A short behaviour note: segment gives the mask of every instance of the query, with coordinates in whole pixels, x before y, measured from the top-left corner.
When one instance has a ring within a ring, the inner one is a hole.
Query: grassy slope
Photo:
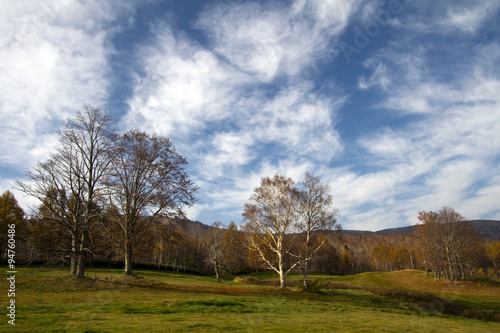
[[[421,331],[491,332],[500,330],[500,324],[444,315],[424,310],[417,304],[392,297],[382,296],[366,290],[370,288],[399,288],[430,292],[443,298],[459,300],[481,309],[500,310],[500,288],[467,283],[448,283],[427,278],[419,271],[407,271],[388,273],[371,273],[340,277],[321,276],[321,281],[343,284],[341,289],[326,289],[321,293],[303,293],[292,287],[283,292],[272,286],[239,284],[232,281],[217,283],[211,278],[182,274],[137,270],[138,278],[125,278],[120,270],[98,269],[88,271],[89,279],[81,281],[68,277],[65,270],[41,270],[37,268],[19,268],[17,276],[17,317],[15,330],[8,324],[4,309],[1,313],[4,319],[0,323],[0,331],[31,332],[35,331],[108,332],[151,332],[234,331],[251,332],[356,331],[363,332],[382,331],[386,332]],[[8,304],[6,293],[2,292],[0,298],[1,304]],[[268,273],[259,277],[273,279]],[[299,277],[289,277],[291,282]],[[2,266],[0,272],[7,272]]]

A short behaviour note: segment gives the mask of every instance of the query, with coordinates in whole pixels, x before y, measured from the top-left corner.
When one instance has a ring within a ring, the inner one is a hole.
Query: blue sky
[[[357,0],[301,1],[111,1],[35,0],[0,2],[0,56],[0,191],[12,190],[24,208],[37,203],[12,189],[12,184],[50,154],[57,141],[56,133],[84,102],[109,110],[123,131],[135,128],[168,136],[189,163],[188,172],[200,188],[197,205],[187,210],[188,217],[209,224],[216,221],[241,223],[243,206],[262,177],[284,174],[300,182],[307,170],[329,184],[344,229],[376,230],[415,224],[420,210],[438,210],[446,204],[470,219],[500,219],[500,4],[497,0],[471,1],[365,1]]]

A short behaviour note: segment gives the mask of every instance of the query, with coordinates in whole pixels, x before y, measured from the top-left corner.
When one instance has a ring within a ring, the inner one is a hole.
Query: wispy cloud
[[[372,230],[380,225],[395,226],[399,223],[415,222],[419,210],[440,208],[429,205],[462,204],[479,193],[469,190],[474,183],[481,181],[474,169],[488,159],[485,151],[477,146],[487,141],[497,145],[493,119],[497,119],[497,99],[490,93],[496,89],[498,76],[484,73],[491,61],[493,45],[475,51],[476,67],[458,69],[444,66],[437,73],[427,53],[436,46],[431,42],[415,43],[415,36],[387,46],[362,64],[371,74],[358,77],[358,87],[363,90],[377,89],[383,93],[374,107],[390,118],[418,114],[422,118],[395,129],[384,128],[358,137],[355,143],[363,160],[359,166],[333,167],[329,163],[347,149],[336,127],[341,118],[337,116],[350,100],[340,90],[329,96],[317,93],[311,77],[319,60],[336,55],[329,46],[338,41],[353,14],[357,14],[356,22],[372,19],[374,11],[381,7],[335,1],[327,2],[297,2],[290,7],[274,3],[264,5],[253,3],[216,5],[201,14],[195,26],[210,38],[207,45],[195,42],[164,24],[156,25],[153,31],[157,36],[155,43],[138,51],[144,60],[146,76],[139,76],[129,115],[133,122],[169,135],[183,135],[183,149],[190,157],[202,188],[202,200],[191,214],[238,212],[261,178],[278,172],[294,176],[299,181],[306,170],[319,173],[331,186],[338,206],[344,213],[346,224]],[[404,25],[418,31],[417,16],[409,3],[406,12],[390,22],[390,26]],[[464,179],[462,186],[446,186],[454,179]],[[445,8],[440,17],[450,18],[455,13]],[[488,17],[477,17],[477,28],[482,24]],[[442,78],[450,75],[455,78],[450,81]],[[425,33],[444,34],[444,30]],[[424,9],[432,7],[431,3],[422,5]]]
[[[281,173],[301,182],[305,170],[313,172],[330,185],[345,227],[371,230],[414,223],[419,210],[434,210],[450,204],[468,218],[499,216],[500,181],[498,174],[500,138],[500,46],[495,38],[500,32],[497,18],[500,8],[498,1],[365,1],[325,0],[282,2],[226,1],[197,6],[185,22],[168,2],[56,1],[14,1],[0,3],[0,73],[0,109],[3,117],[0,126],[0,171],[7,170],[0,178],[0,189],[6,189],[19,170],[29,169],[35,161],[44,160],[58,139],[55,133],[84,101],[100,107],[122,105],[111,110],[124,130],[135,128],[170,136],[180,153],[189,160],[188,172],[201,188],[199,203],[188,210],[190,218],[200,217],[206,223],[227,218],[238,220],[242,207],[262,177]],[[347,65],[339,46],[359,32],[370,34],[370,40]]]
[[[463,36],[467,35],[471,36],[475,34],[491,20],[495,20],[500,8],[498,1],[492,0],[486,0],[480,2],[468,0],[444,1],[438,2],[430,0],[414,2],[408,1],[407,4],[411,13],[392,22],[398,27],[411,30],[416,32],[434,35],[448,36],[459,33]]]
[[[220,121],[226,117],[231,105],[236,104],[233,94],[233,87],[247,81],[244,74],[232,71],[228,66],[222,63],[209,51],[182,35],[176,35],[168,25],[161,23],[153,28],[156,38],[152,44],[138,50],[138,56],[142,61],[144,75],[137,75],[133,97],[129,101],[130,110],[126,117],[125,122],[128,127],[133,124],[168,135],[175,133],[184,134],[190,131],[199,129],[214,121]]]
[[[377,108],[383,110],[402,111],[401,115],[418,114],[419,118],[396,131],[386,128],[360,138],[357,143],[367,154],[365,162],[376,166],[380,170],[369,175],[354,174],[347,182],[355,187],[352,195],[361,199],[350,198],[346,200],[346,208],[352,211],[350,221],[361,224],[360,218],[367,219],[366,211],[355,207],[355,202],[364,203],[373,201],[370,197],[382,200],[392,198],[396,199],[394,203],[384,202],[384,207],[401,214],[399,221],[405,216],[415,223],[418,210],[435,210],[444,205],[454,206],[469,218],[477,218],[494,213],[498,208],[491,199],[487,199],[485,193],[494,197],[500,197],[498,185],[490,185],[486,191],[480,184],[489,183],[496,177],[500,143],[500,99],[495,93],[500,87],[500,74],[490,66],[500,61],[498,45],[492,44],[475,49],[463,62],[455,80],[445,83],[429,72],[430,63],[422,61],[423,57],[407,68],[413,69],[407,72],[400,70],[385,71],[382,80],[379,68],[385,64],[406,57],[389,48],[377,56],[380,64],[370,67],[374,74],[363,82],[371,84],[359,85],[363,89],[373,88],[383,92],[384,97]],[[373,210],[371,219],[377,219],[378,210]],[[412,199],[401,206],[401,198]]]
[[[455,31],[458,29],[465,33],[472,34],[476,33],[489,19],[495,19],[495,15],[500,8],[500,4],[498,1],[491,0],[478,2],[467,1],[463,3],[457,3],[453,6],[447,9],[447,15],[442,19],[437,21],[437,25],[442,27],[448,31]]]
[[[290,76],[298,74],[306,68],[313,66],[318,59],[327,55],[331,56],[329,47],[332,38],[338,37],[347,24],[350,16],[357,8],[359,2],[355,1],[297,1],[290,7],[271,2],[265,5],[254,3],[214,6],[200,17],[197,26],[210,36],[213,47],[215,53],[223,57],[240,71],[247,73],[264,82],[269,82],[281,74]]]
[[[0,38],[0,70],[1,74],[0,79],[0,108],[2,112],[2,123],[0,127],[0,147],[2,164],[8,166],[21,165],[27,168],[35,161],[44,159],[55,142],[54,131],[65,122],[84,101],[101,106],[106,100],[108,65],[107,57],[112,50],[109,46],[108,39],[113,32],[105,28],[115,18],[116,12],[123,11],[126,5],[113,6],[109,3],[90,1],[83,4],[76,1],[25,1],[10,3],[4,2],[0,11],[2,23]]]
[[[315,85],[305,78],[309,77],[308,69],[313,68],[318,60],[330,52],[328,48],[331,38],[339,34],[346,25],[353,6],[343,2],[321,3],[296,2],[292,7],[270,4],[231,4],[217,5],[201,15],[195,26],[210,37],[209,45],[204,45],[175,32],[166,23],[153,23],[152,30],[156,36],[152,44],[137,49],[138,58],[143,59],[142,74],[137,73],[137,82],[133,96],[129,101],[130,110],[124,123],[179,138],[180,149],[189,157],[208,202],[221,202],[210,208],[237,207],[242,208],[248,194],[266,172],[281,170],[285,173],[296,168],[297,161],[308,159],[327,162],[343,149],[340,137],[336,130],[337,112],[348,99],[340,91],[333,89],[328,96],[315,92]],[[202,186],[209,182],[224,184],[215,191]],[[261,169],[257,177],[248,174],[257,168]],[[193,214],[201,209],[203,202],[192,210]],[[336,7],[334,12],[326,10],[325,5]],[[254,181],[241,183],[240,179],[253,179]],[[279,80],[278,88],[274,85]]]

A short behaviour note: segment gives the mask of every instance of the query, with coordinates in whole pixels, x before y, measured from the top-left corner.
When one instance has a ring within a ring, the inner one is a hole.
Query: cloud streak
[[[111,51],[108,41],[111,32],[105,27],[115,19],[112,11],[125,10],[105,3],[88,2],[84,5],[77,2],[45,1],[26,1],[4,4],[1,12],[3,32],[0,37],[0,57],[2,61],[0,65],[0,83],[3,87],[0,93],[0,107],[3,119],[0,129],[0,147],[2,164],[11,167],[20,164],[28,168],[35,161],[45,158],[55,142],[53,132],[85,101],[98,105],[105,103],[108,86],[106,77],[109,73],[108,57]]]
[[[498,206],[493,204],[492,198],[486,198],[485,193],[494,197],[500,197],[496,183],[496,166],[500,157],[499,151],[500,143],[500,100],[495,93],[500,87],[500,76],[493,70],[486,70],[500,59],[496,43],[477,48],[460,65],[461,69],[455,80],[449,83],[438,82],[436,76],[428,75],[431,64],[423,60],[426,56],[416,57],[410,43],[407,56],[389,47],[367,63],[373,74],[367,78],[362,77],[359,86],[363,89],[377,89],[385,96],[376,107],[382,110],[391,110],[402,116],[417,115],[419,120],[412,122],[396,131],[386,127],[357,141],[361,149],[369,154],[365,160],[381,170],[370,175],[353,175],[348,184],[354,185],[354,193],[366,193],[380,200],[395,198],[394,204],[383,204],[393,212],[400,211],[400,217],[394,221],[408,220],[415,223],[418,210],[438,210],[440,206],[447,205],[460,208],[462,213],[469,218],[478,218],[486,216],[498,216]],[[369,214],[365,212],[356,213],[356,209],[348,205],[357,202],[351,197],[346,208],[354,210],[350,221],[366,219]],[[382,74],[379,68],[388,68],[388,63],[405,64],[409,71],[384,70]],[[358,202],[371,202],[370,198],[362,195]],[[371,218],[378,221],[378,211],[374,210]],[[491,183],[487,191],[480,184]],[[417,50],[418,54],[424,54],[425,50]],[[402,199],[407,201],[401,206]]]
[[[251,4],[214,6],[200,16],[195,26],[209,36],[209,45],[205,46],[173,31],[172,27],[162,22],[152,26],[155,37],[153,43],[137,50],[138,57],[143,59],[143,74],[137,73],[134,94],[129,101],[130,110],[125,121],[127,128],[131,125],[179,138],[179,147],[190,159],[201,184],[228,184],[216,192],[205,189],[206,201],[213,203],[209,209],[219,209],[218,199],[228,203],[228,198],[238,198],[237,202],[230,200],[231,204],[241,208],[246,200],[244,196],[233,193],[242,191],[247,195],[258,182],[253,181],[243,186],[239,179],[248,177],[249,170],[261,169],[257,176],[249,178],[258,179],[267,171],[266,165],[295,164],[311,165],[306,160],[327,162],[343,149],[340,137],[336,130],[337,112],[347,101],[347,97],[334,89],[329,97],[315,92],[314,83],[307,79],[309,69],[314,67],[319,59],[329,53],[328,44],[346,25],[352,6],[344,3],[331,14],[327,15],[323,4],[298,2],[291,7]]]
[[[415,223],[419,210],[435,210],[449,204],[469,218],[499,217],[500,180],[498,174],[500,143],[500,43],[494,38],[500,31],[496,16],[500,10],[499,1],[489,0],[480,4],[472,1],[320,1],[216,2],[177,10],[168,2],[57,1],[4,2],[1,6],[0,62],[0,108],[3,120],[0,126],[0,190],[10,189],[8,184],[37,161],[44,160],[58,140],[55,133],[84,101],[108,109],[117,118],[121,132],[133,128],[170,136],[180,153],[190,161],[188,172],[201,188],[199,203],[188,211],[190,217],[208,223],[218,220],[240,222],[242,207],[262,177],[282,173],[300,182],[306,170],[312,172],[330,185],[344,227],[373,230]],[[370,36],[369,42],[346,62],[341,47],[360,31]]]

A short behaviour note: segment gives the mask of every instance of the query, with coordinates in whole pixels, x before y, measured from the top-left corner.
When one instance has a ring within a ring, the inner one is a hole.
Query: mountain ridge
[[[476,220],[468,220],[471,226],[475,228],[478,232],[480,236],[486,239],[500,241],[500,221],[496,220],[486,220],[478,219]],[[374,234],[383,235],[388,235],[397,234],[412,235],[415,231],[417,229],[417,225],[411,225],[411,226],[392,228],[384,229],[377,231],[349,230],[342,230],[342,234],[347,235],[359,235],[357,236]]]

